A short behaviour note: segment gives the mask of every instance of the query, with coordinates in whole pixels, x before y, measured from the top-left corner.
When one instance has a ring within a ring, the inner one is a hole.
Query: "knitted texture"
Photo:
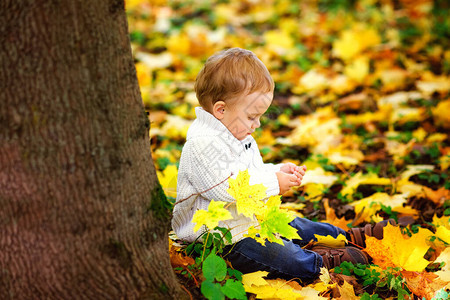
[[[206,226],[196,232],[192,231],[195,224],[191,222],[195,212],[200,209],[207,210],[210,200],[230,202],[236,201],[227,193],[229,177],[236,178],[238,172],[248,169],[250,176],[250,185],[257,184],[263,184],[267,189],[267,197],[279,194],[279,187],[276,172],[280,170],[281,164],[276,165],[264,163],[255,140],[250,136],[241,141],[235,138],[229,130],[217,119],[201,107],[197,107],[195,111],[197,117],[188,130],[186,142],[183,148],[179,164],[177,190],[177,202],[174,207],[172,222],[172,227],[179,238],[188,242],[193,242],[206,230]],[[219,223],[219,226],[229,228],[231,232],[233,243],[242,239],[250,226],[258,224],[255,220],[237,213],[236,206],[233,202],[227,207],[234,219]]]

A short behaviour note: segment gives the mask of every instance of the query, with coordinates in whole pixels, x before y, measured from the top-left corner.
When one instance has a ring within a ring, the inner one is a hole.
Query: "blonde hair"
[[[243,93],[249,94],[259,91],[264,93],[273,91],[274,87],[274,82],[267,68],[256,56],[252,51],[239,48],[232,48],[217,53],[208,58],[204,66],[197,76],[194,88],[198,100],[201,106],[207,111],[211,111],[213,105],[218,101],[226,101],[231,98],[241,95]]]

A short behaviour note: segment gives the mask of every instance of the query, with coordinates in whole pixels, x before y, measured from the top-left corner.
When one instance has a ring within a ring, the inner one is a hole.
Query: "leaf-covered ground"
[[[450,188],[448,169],[450,162],[450,13],[448,1],[406,0],[322,1],[203,1],[156,1],[132,0],[127,2],[129,27],[143,101],[150,113],[152,153],[161,183],[169,197],[175,197],[177,165],[188,127],[194,118],[194,107],[198,105],[193,88],[195,78],[207,57],[223,48],[240,47],[251,50],[266,64],[276,83],[274,100],[255,136],[265,161],[275,163],[289,161],[307,165],[308,170],[301,187],[285,195],[283,205],[310,219],[329,222],[343,228],[362,225],[390,217],[409,225],[404,231],[411,239],[392,229],[382,243],[373,243],[369,250],[380,269],[363,269],[344,267],[344,274],[335,275],[309,286],[266,281],[259,275],[247,282],[247,289],[259,297],[311,299],[305,293],[320,294],[326,298],[369,299],[396,297],[403,289],[413,297],[430,299],[449,288]],[[201,296],[195,287],[201,279],[188,273],[179,279],[196,298]],[[278,292],[256,291],[256,286],[267,290],[269,286]],[[391,281],[385,287],[375,286],[382,280]],[[171,256],[175,259],[179,253],[174,250]]]

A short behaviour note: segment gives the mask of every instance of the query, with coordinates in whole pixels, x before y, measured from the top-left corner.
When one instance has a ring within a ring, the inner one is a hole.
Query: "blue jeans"
[[[316,240],[314,234],[325,236],[329,235],[336,237],[340,234],[346,235],[345,231],[342,229],[327,223],[316,222],[303,218],[296,217],[293,221],[289,223],[292,227],[296,228],[298,233],[302,240],[294,240],[290,241],[284,240],[284,246],[276,243],[266,242],[265,247],[251,238],[246,238],[229,247],[229,252],[224,251],[225,259],[229,260],[234,268],[245,274],[258,271],[268,271],[270,276],[283,278],[287,279],[298,278],[304,281],[308,281],[317,278],[323,264],[321,256],[312,251],[302,249],[309,241]]]

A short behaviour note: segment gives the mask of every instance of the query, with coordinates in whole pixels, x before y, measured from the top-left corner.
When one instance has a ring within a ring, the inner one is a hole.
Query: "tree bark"
[[[0,252],[0,299],[175,299],[187,297],[177,282],[169,261],[167,237],[170,215],[156,176],[150,150],[148,131],[149,123],[143,108],[131,52],[123,0],[2,0],[0,4]]]

